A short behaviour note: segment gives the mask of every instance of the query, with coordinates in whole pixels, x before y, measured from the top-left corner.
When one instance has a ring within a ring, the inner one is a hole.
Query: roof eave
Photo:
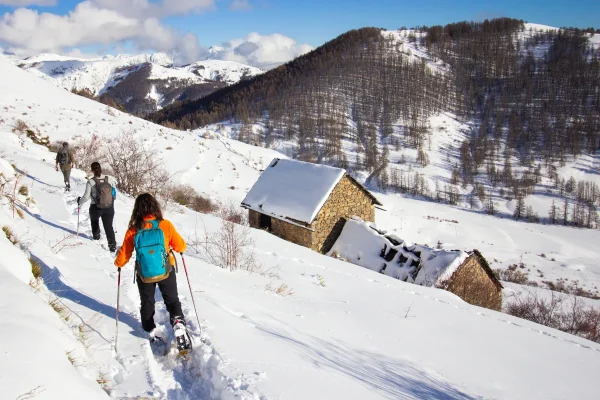
[[[245,203],[241,203],[241,207],[245,209],[251,210],[256,212],[282,221],[307,230],[314,232],[314,229],[307,226],[302,225],[301,223],[305,223],[310,225],[310,223],[302,221],[297,222],[287,217],[276,215],[277,214],[268,213],[263,210],[255,208]]]

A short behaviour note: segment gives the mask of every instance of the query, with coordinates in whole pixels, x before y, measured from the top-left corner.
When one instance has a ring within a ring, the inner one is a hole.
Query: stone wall
[[[307,247],[311,247],[312,240],[312,236],[313,232],[309,230],[281,220],[273,218],[272,221],[272,233],[288,241]]]
[[[260,229],[260,213],[257,212],[253,210],[249,210],[249,223],[250,227],[258,229]]]
[[[341,233],[346,219],[356,215],[365,221],[374,222],[375,216],[375,211],[372,199],[366,194],[362,188],[345,175],[335,188],[311,225],[314,230],[311,248],[316,251],[321,252],[325,252],[329,251]]]
[[[312,241],[312,231],[281,220],[276,218],[271,218],[271,228],[270,232],[288,241],[307,247],[311,247]],[[261,229],[260,224],[261,214],[258,212],[253,210],[249,210],[249,223],[252,228]]]
[[[477,257],[472,254],[455,273],[447,286],[447,290],[455,294],[468,303],[498,311],[502,310],[502,293],[501,289],[497,287],[481,265]]]

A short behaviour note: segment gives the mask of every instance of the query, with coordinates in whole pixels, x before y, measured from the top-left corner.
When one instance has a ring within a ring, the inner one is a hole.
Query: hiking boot
[[[177,348],[181,354],[185,354],[190,351],[192,347],[192,343],[186,327],[184,319],[181,317],[174,317],[173,320],[173,328],[175,336]]]
[[[93,239],[96,240],[100,240],[101,238],[101,237],[100,233],[97,234],[93,233]]]

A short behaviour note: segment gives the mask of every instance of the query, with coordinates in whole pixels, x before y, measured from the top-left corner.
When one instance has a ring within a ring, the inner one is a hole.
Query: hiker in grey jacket
[[[93,162],[91,168],[94,176],[88,180],[84,195],[77,199],[79,206],[91,200],[89,211],[92,232],[94,240],[100,240],[100,234],[99,221],[101,218],[108,243],[109,249],[113,253],[116,249],[116,242],[113,228],[114,210],[114,200],[116,197],[116,187],[117,183],[114,177],[102,174],[102,168],[98,162]]]

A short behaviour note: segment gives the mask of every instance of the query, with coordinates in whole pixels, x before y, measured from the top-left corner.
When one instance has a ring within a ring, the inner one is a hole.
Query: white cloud
[[[215,0],[163,0],[159,3],[153,2],[152,3],[147,0],[89,0],[100,8],[108,9],[116,11],[125,16],[140,18],[160,18],[172,15],[183,15],[193,12],[197,13],[214,10],[215,8]]]
[[[61,16],[50,13],[39,13],[34,10],[23,8],[18,9],[12,13],[6,13],[0,19],[0,40],[14,47],[28,50],[32,52],[55,51],[68,47],[98,43],[107,44],[132,37],[140,32],[140,24],[137,20],[125,17],[112,10],[99,9],[89,2],[83,2],[67,15]]]
[[[233,11],[247,11],[252,9],[253,8],[251,4],[250,5],[249,0],[235,0],[230,4],[229,9]]]
[[[55,0],[0,0],[0,5],[5,5],[19,7],[34,5],[43,6],[52,6],[56,5],[57,1]]]
[[[183,35],[164,25],[156,18],[139,19],[122,15],[115,10],[99,8],[94,3],[87,1],[80,4],[65,17],[49,13],[38,13],[37,11],[23,8],[15,10],[12,14],[7,13],[0,18],[0,40],[9,45],[10,49],[20,54],[28,55],[44,52],[54,52],[61,53],[65,48],[100,44],[109,46],[130,39],[139,50],[151,50],[175,53],[182,62],[195,61],[201,52],[200,47],[195,38],[188,35]]]
[[[266,69],[273,68],[289,61],[314,49],[309,44],[299,44],[295,39],[279,34],[261,35],[257,33],[251,33],[245,37],[232,40],[227,43],[223,44],[223,50],[217,53],[216,58],[224,60],[235,61]]]
[[[170,53],[178,64],[189,63],[202,59],[208,54],[208,50],[199,44],[196,36],[189,33],[183,34],[162,23],[157,15],[166,13],[173,14],[206,10],[215,0],[163,0],[159,3],[152,3],[147,0],[88,0],[80,3],[66,15],[59,15],[51,13],[41,13],[35,10],[20,8],[11,13],[0,14],[0,43],[5,51],[10,51],[24,57],[45,52],[67,54],[74,49],[84,46],[99,45],[106,49],[114,49],[128,42],[138,51],[156,51]],[[233,40],[225,44],[223,51],[218,53],[217,58],[225,60],[232,60],[268,69],[277,66],[311,50],[312,46],[299,44],[296,40],[279,34],[263,35],[252,33],[243,38]],[[133,9],[139,8],[134,12],[125,10],[124,3]]]

